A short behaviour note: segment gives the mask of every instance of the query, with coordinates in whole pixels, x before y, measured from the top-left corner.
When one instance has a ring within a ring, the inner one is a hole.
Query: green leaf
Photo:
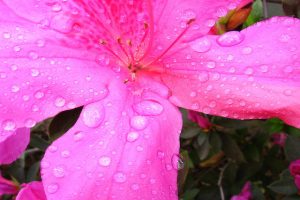
[[[50,143],[42,138],[37,134],[33,134],[32,132],[30,140],[30,146],[33,147],[39,148],[41,150],[45,151],[48,147],[50,144]]]
[[[32,165],[30,167],[27,173],[26,178],[26,182],[30,182],[33,181],[38,180],[37,178],[39,173],[40,165],[40,164],[41,163],[37,162]]]
[[[234,140],[229,136],[225,134],[223,134],[221,135],[222,143],[222,148],[224,152],[227,157],[232,159],[239,163],[241,162],[245,162],[245,158],[241,150],[237,144],[235,140]]]
[[[55,116],[51,123],[49,127],[49,132],[51,140],[53,141],[58,138],[63,134],[67,132],[76,122],[82,110],[82,107],[80,107],[72,110],[70,110],[64,111]]]
[[[191,189],[189,190],[188,190],[184,193],[183,200],[194,200],[195,198],[198,194],[200,190],[198,189]]]
[[[245,28],[259,21],[263,18],[263,5],[262,0],[257,0],[253,3],[252,8],[252,10],[248,18],[244,24],[244,28]]]
[[[197,142],[199,146],[203,145],[206,140],[208,140],[208,135],[205,133],[201,132],[198,136],[197,138]]]
[[[218,133],[214,132],[209,135],[210,136],[209,139],[210,146],[211,146],[213,151],[212,153],[214,154],[220,152],[220,151],[222,147],[222,141]]]
[[[188,128],[184,130],[183,131],[180,136],[182,139],[190,139],[198,135],[200,131],[199,127],[192,127]]]
[[[208,140],[204,140],[206,141],[198,148],[198,155],[200,160],[204,160],[209,154],[210,149],[210,145]]]
[[[287,178],[285,179],[279,180],[274,182],[270,185],[268,187],[273,191],[277,193],[283,194],[286,195],[291,195],[296,194],[298,190],[294,183],[294,179],[292,178]]]
[[[287,140],[286,138],[285,146],[284,148],[286,157],[288,161],[291,161],[296,160],[300,158],[300,137],[292,136],[293,135],[288,135]]]

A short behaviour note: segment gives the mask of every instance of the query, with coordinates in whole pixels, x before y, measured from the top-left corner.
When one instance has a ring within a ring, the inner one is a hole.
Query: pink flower
[[[179,135],[182,125],[181,115],[176,106],[210,114],[233,118],[245,119],[277,117],[292,125],[300,127],[299,91],[300,81],[299,65],[300,21],[292,18],[278,17],[257,24],[241,32],[229,32],[221,36],[207,35],[217,19],[239,4],[240,0],[176,0],[172,1],[158,0],[125,1],[95,0],[1,0],[0,5],[0,56],[1,60],[0,71],[0,114],[2,131],[12,131],[20,127],[32,127],[35,123],[64,110],[80,106],[84,108],[78,121],[70,130],[49,147],[42,162],[42,177],[47,199],[77,200],[88,199],[177,199],[177,175],[178,165]]]
[[[291,174],[294,178],[294,181],[298,189],[299,188],[300,190],[300,159],[298,160],[296,160],[290,163],[289,168]]]
[[[2,177],[0,173],[0,198],[1,200],[1,196],[5,194],[16,194],[18,190],[16,185],[13,182]]]
[[[251,189],[251,185],[249,181],[244,185],[244,186],[241,192],[240,193],[240,194],[232,196],[231,199],[232,200],[250,200],[252,197]]]
[[[27,128],[17,128],[19,129],[9,131],[3,130],[0,131],[0,165],[3,164],[10,164],[20,156],[26,148],[29,142],[30,138],[30,130]]]
[[[207,118],[204,117],[197,112],[190,110],[188,110],[188,118],[192,121],[198,124],[200,128],[207,129],[209,129],[212,125]]]
[[[18,194],[16,198],[16,200],[47,200],[46,197],[43,186],[42,182],[34,181],[27,184],[22,184],[22,188],[23,187]]]
[[[284,147],[286,139],[287,139],[287,134],[285,133],[276,133],[272,134],[272,137],[271,137],[273,144],[278,145],[282,147]]]

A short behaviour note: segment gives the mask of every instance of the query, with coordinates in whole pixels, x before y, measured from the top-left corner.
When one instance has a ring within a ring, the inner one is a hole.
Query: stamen
[[[142,45],[146,39],[149,33],[149,26],[145,21],[144,26],[144,28],[146,32],[145,33],[142,39],[137,48],[137,55],[138,53],[139,52]],[[146,51],[143,55],[138,61],[139,62],[144,59],[147,54],[146,55]]]
[[[145,65],[144,64],[144,68],[149,67],[147,66],[151,65],[162,58],[167,52],[169,52],[170,49],[180,40],[191,26],[190,25],[194,22],[195,22],[196,19],[194,18],[192,19],[189,20],[189,22],[188,20],[186,24],[187,26],[179,36],[172,42],[168,48],[164,50],[162,54],[160,55],[155,59],[149,63]]]
[[[125,61],[121,59],[121,57],[116,54],[113,50],[107,47],[107,42],[104,40],[100,39],[99,42],[103,47],[118,59],[125,65],[126,65],[126,62]]]
[[[128,59],[129,61],[129,56],[127,52],[124,48],[122,44],[121,38],[119,36],[117,39],[117,42],[119,46],[125,55],[126,55]]]

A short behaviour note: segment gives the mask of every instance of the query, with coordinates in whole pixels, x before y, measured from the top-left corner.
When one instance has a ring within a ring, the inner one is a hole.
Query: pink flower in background
[[[291,174],[294,178],[294,181],[298,189],[300,189],[300,160],[296,160],[292,162],[291,162],[289,166],[289,169]]]
[[[240,194],[232,196],[231,199],[232,200],[250,200],[252,197],[251,189],[251,185],[249,181],[244,185],[244,186],[241,192],[240,193]]]
[[[207,118],[204,117],[197,112],[190,110],[188,110],[188,119],[198,124],[200,128],[207,129],[209,129],[212,125]]]
[[[18,194],[16,198],[16,200],[47,200],[44,190],[42,182],[34,181],[26,184],[22,184],[22,188]]]
[[[18,188],[17,187],[13,182],[2,177],[0,173],[0,198],[1,200],[1,196],[5,194],[16,194],[18,192]]]
[[[273,144],[280,145],[278,146],[284,147],[286,139],[287,139],[287,134],[285,133],[273,133],[271,137]]]
[[[293,126],[300,127],[299,91],[300,83],[299,63],[300,21],[292,18],[275,18],[259,23],[240,32],[228,32],[221,36],[207,35],[217,19],[239,5],[240,0],[176,0],[172,1],[158,0],[133,1],[87,0],[50,1],[46,0],[0,0],[0,83],[1,87],[0,100],[0,120],[1,128],[0,139],[7,131],[11,136],[17,128],[25,127],[30,128],[37,122],[65,110],[81,106],[85,106],[76,124],[65,134],[49,147],[42,162],[42,177],[47,199],[51,200],[114,199],[177,199],[177,179],[179,144],[179,136],[182,125],[181,116],[177,106],[209,114],[240,119],[246,119],[278,117]]]

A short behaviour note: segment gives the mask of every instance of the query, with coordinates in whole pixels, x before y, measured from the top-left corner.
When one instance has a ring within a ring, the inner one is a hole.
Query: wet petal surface
[[[125,85],[122,80],[113,80],[107,89],[118,92],[110,92],[108,96],[101,101],[85,106],[76,125],[63,136],[52,144],[47,151],[42,163],[42,176],[48,200],[61,199],[102,199],[124,199],[124,195],[128,199],[177,199],[177,167],[179,144],[179,134],[181,127],[181,119],[180,114],[176,108],[168,102],[164,87],[158,83],[141,80],[133,85]]]

